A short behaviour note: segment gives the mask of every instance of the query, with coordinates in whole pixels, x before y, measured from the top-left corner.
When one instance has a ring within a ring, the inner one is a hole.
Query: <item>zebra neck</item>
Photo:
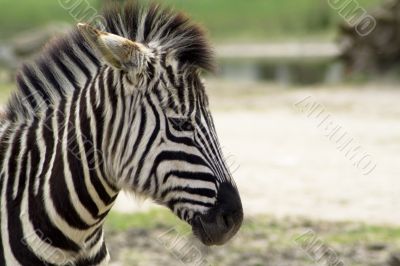
[[[80,90],[76,90],[52,108],[48,109],[38,122],[38,128],[42,128],[42,133],[36,135],[43,135],[43,142],[39,145],[46,148],[44,163],[49,170],[44,175],[44,182],[43,189],[37,194],[50,195],[51,202],[47,208],[48,218],[57,228],[66,230],[66,236],[72,236],[72,241],[81,245],[96,230],[101,227],[104,219],[111,208],[119,191],[109,178],[104,166],[102,150],[102,146],[104,131],[104,123],[102,119],[105,110],[97,102],[101,92],[95,87],[100,83],[97,77],[93,81]],[[101,70],[96,74],[100,78]]]
[[[101,73],[98,78],[101,80],[95,83],[99,85],[91,89],[96,89],[100,99],[94,108],[100,108],[102,111],[97,112],[96,119],[96,126],[99,133],[98,139],[99,141],[99,149],[102,156],[102,163],[104,167],[104,171],[110,181],[119,189],[126,188],[126,177],[130,174],[125,171],[129,168],[128,166],[133,165],[137,166],[139,162],[136,155],[140,153],[138,147],[145,132],[138,132],[146,126],[147,119],[143,114],[144,110],[142,106],[144,96],[143,92],[138,90],[130,91],[129,85],[121,72],[110,68]]]
[[[28,245],[33,252],[43,252],[43,246],[50,247],[46,251],[54,247],[72,254],[80,253],[95,237],[94,233],[101,227],[104,219],[111,207],[118,192],[112,185],[108,184],[101,167],[97,167],[99,162],[89,163],[91,156],[96,160],[96,156],[90,154],[90,145],[98,145],[95,133],[89,134],[83,125],[87,123],[82,114],[87,107],[83,104],[82,95],[75,94],[67,101],[63,101],[58,105],[48,109],[33,120],[23,123],[6,123],[2,126],[0,138],[0,151],[2,173],[0,179],[0,202],[7,203],[1,211],[1,223],[12,228],[13,234],[8,236],[9,240],[4,238],[3,241],[16,243],[14,249],[21,249]],[[86,142],[83,135],[89,138]]]

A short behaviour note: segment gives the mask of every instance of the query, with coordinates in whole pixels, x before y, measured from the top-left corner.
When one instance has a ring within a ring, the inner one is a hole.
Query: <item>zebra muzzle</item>
[[[202,243],[209,246],[212,245],[223,245],[235,235],[240,229],[243,219],[243,210],[242,205],[238,191],[231,184],[225,183],[220,186],[218,193],[217,201],[214,207],[210,209],[207,213],[194,217],[192,224],[193,233],[199,238]]]

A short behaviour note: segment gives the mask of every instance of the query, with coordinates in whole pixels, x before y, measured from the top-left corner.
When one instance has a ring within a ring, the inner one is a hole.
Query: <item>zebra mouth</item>
[[[195,236],[204,244],[208,246],[213,245],[223,245],[235,235],[239,230],[243,221],[243,211],[240,199],[235,189],[232,186],[220,185],[220,198],[217,199],[215,206],[208,210],[208,212],[204,214],[200,214],[194,217],[192,221],[192,230]]]
[[[193,234],[205,245],[210,246],[215,242],[209,235],[206,230],[204,226],[204,222],[202,220],[200,216],[198,216],[194,218],[192,225]]]
[[[222,218],[222,220],[218,218],[218,219],[212,222],[208,222],[209,217],[205,216],[198,216],[193,219],[192,225],[192,229],[193,233],[203,244],[207,246],[216,245],[223,245],[235,235],[238,231],[240,227],[242,222],[242,218],[238,218],[237,222],[229,218],[226,219]]]

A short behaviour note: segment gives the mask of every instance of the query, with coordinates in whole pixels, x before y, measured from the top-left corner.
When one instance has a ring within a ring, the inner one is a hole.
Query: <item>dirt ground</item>
[[[227,161],[233,172],[239,188],[244,206],[245,215],[266,214],[279,218],[290,216],[329,221],[360,221],[382,225],[387,224],[400,225],[400,212],[396,210],[400,204],[400,90],[397,85],[370,84],[366,85],[284,88],[266,84],[244,83],[230,83],[211,80],[208,84],[215,122]],[[344,139],[352,140],[348,147],[357,150],[360,154],[368,157],[370,169],[365,168],[367,161],[356,160],[340,148],[340,143],[328,138],[323,126],[328,127],[328,122],[340,129],[339,133],[344,133]],[[121,195],[114,209],[127,212],[145,210],[155,206],[148,202],[138,204],[132,197]],[[316,118],[309,110],[311,103],[324,107],[320,117]],[[328,117],[323,124],[321,117]]]

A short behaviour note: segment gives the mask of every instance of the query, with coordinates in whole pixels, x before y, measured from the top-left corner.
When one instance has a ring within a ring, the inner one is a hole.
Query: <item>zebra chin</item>
[[[219,186],[217,200],[215,206],[210,209],[206,213],[197,215],[193,219],[191,223],[193,233],[203,244],[208,246],[215,245],[223,245],[233,237],[240,229],[243,219],[243,210],[241,200],[237,189],[229,183],[224,183]]]

